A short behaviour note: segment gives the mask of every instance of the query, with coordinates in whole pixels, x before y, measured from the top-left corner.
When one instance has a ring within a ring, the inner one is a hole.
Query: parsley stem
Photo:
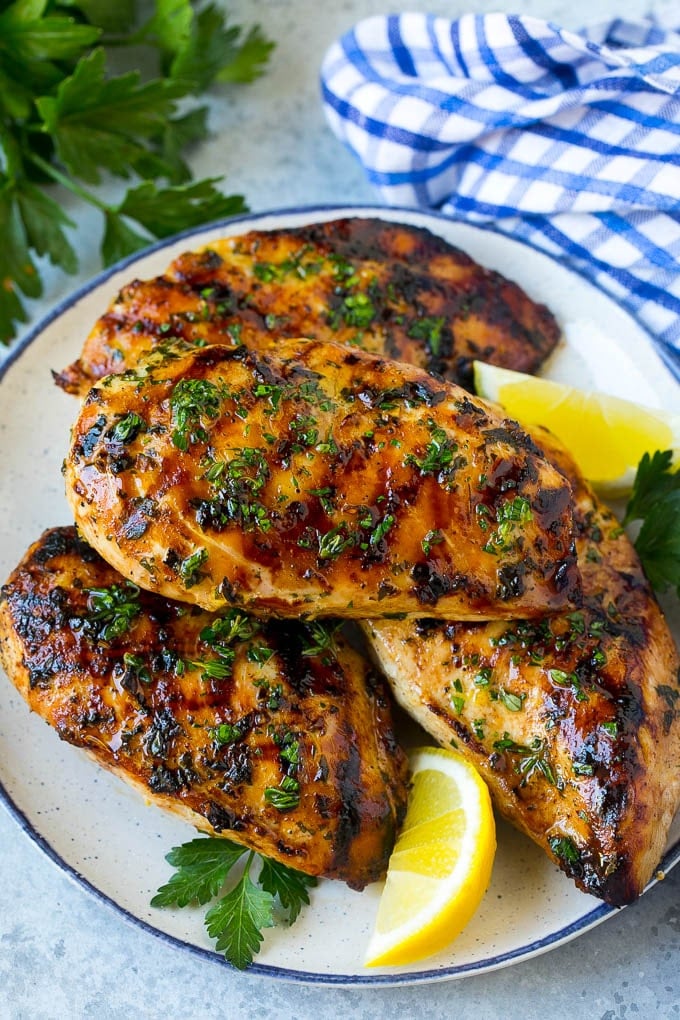
[[[69,190],[74,194],[96,207],[105,214],[113,212],[113,207],[108,205],[59,170],[34,152],[27,153],[27,158],[53,180]]]

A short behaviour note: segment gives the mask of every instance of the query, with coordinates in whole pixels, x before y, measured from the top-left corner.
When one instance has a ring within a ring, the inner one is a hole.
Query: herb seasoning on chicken
[[[3,588],[0,609],[0,661],[31,709],[53,726],[62,739],[88,750],[97,761],[140,789],[148,798],[209,833],[218,833],[307,874],[339,878],[358,889],[383,875],[406,801],[406,758],[395,740],[386,690],[361,656],[349,647],[333,623],[260,622],[235,609],[217,616],[155,596],[124,580],[70,529],[49,530],[33,545]]]
[[[373,617],[397,612],[468,619],[532,616],[567,607],[578,596],[579,578],[575,560],[570,486],[515,423],[500,418],[488,405],[416,368],[335,344],[301,340],[281,341],[275,353],[214,346],[194,352],[167,346],[121,376],[110,376],[91,390],[74,428],[66,469],[67,490],[79,528],[106,560],[140,586],[214,610],[229,604],[272,615]]]
[[[363,625],[375,656],[403,707],[443,745],[453,745],[480,770],[500,811],[539,844],[582,889],[620,906],[641,894],[662,856],[671,822],[680,804],[680,664],[672,637],[631,544],[612,513],[599,502],[564,449],[543,430],[531,430],[536,441],[571,481],[575,495],[578,560],[583,579],[583,605],[578,609],[534,620],[471,624],[434,621],[370,621]]]
[[[181,255],[160,278],[128,283],[92,330],[77,361],[55,377],[63,389],[84,394],[101,377],[133,367],[140,356],[173,336],[191,344],[243,344],[256,350],[277,345],[280,338],[303,337],[347,343],[436,372],[457,383],[470,388],[474,358],[523,372],[535,372],[555,346],[560,336],[556,321],[546,307],[531,300],[516,284],[477,263],[441,238],[424,229],[373,219],[355,218],[275,231],[258,231],[213,242],[208,250]]]

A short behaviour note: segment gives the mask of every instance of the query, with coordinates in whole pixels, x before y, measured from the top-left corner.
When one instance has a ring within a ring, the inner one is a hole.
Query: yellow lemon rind
[[[432,827],[437,819],[427,818],[410,827],[407,818],[392,855],[375,929],[365,956],[365,966],[370,967],[404,965],[412,963],[445,949],[466,927],[476,912],[490,882],[496,846],[495,825],[488,789],[474,768],[457,755],[439,748],[423,748],[411,753],[412,770],[415,777],[430,767],[447,775],[450,768],[457,771],[463,792],[474,795],[466,802],[468,824],[461,840],[455,845],[445,839],[431,839],[429,856],[427,844],[412,836],[415,830],[425,830],[434,838],[437,829]],[[407,886],[421,907],[413,914],[406,914],[398,898],[391,914],[398,919],[399,913],[405,913],[405,920],[385,932],[381,919],[398,883]],[[441,813],[444,836],[452,830],[451,810]],[[442,876],[442,865],[448,858],[454,863],[447,877]],[[419,820],[423,811],[410,812]],[[461,809],[457,804],[454,813]]]

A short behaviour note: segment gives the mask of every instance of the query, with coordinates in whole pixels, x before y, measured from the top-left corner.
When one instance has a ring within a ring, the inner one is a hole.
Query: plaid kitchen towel
[[[657,21],[632,22],[619,20],[575,33],[536,18],[501,14],[465,15],[454,21],[418,13],[364,19],[332,46],[324,58],[321,77],[326,114],[335,133],[354,151],[388,204],[434,208],[454,218],[493,226],[553,254],[604,288],[651,331],[664,358],[680,380],[680,34]]]

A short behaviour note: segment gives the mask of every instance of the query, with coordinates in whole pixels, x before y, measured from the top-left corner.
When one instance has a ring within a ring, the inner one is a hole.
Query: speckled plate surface
[[[545,255],[499,234],[416,212],[378,208],[327,207],[249,216],[165,242],[100,275],[61,305],[29,335],[3,367],[0,382],[0,578],[4,579],[44,528],[70,522],[60,471],[76,403],[52,385],[50,370],[62,368],[77,356],[86,333],[125,281],[159,274],[178,253],[228,234],[293,226],[350,215],[371,215],[427,227],[522,285],[533,297],[550,305],[565,332],[565,339],[544,370],[551,377],[598,388],[654,406],[677,409],[678,386],[655,352],[646,332],[599,290]],[[202,926],[203,910],[156,910],[148,905],[154,892],[170,873],[163,856],[171,847],[193,837],[194,830],[160,811],[57,737],[40,719],[30,714],[10,683],[0,676],[0,798],[26,832],[68,874],[133,922],[223,966],[228,966],[213,950]],[[477,915],[449,951],[410,967],[366,971],[361,962],[377,907],[381,887],[374,885],[360,895],[335,882],[323,881],[313,893],[313,902],[292,928],[270,929],[252,970],[273,978],[342,985],[408,984],[456,978],[508,965],[556,947],[611,916],[614,910],[577,890],[531,842],[504,825],[499,825],[499,847],[491,886]],[[662,866],[668,870],[680,860],[680,821],[677,817]],[[671,620],[677,638],[680,633],[680,619]]]

